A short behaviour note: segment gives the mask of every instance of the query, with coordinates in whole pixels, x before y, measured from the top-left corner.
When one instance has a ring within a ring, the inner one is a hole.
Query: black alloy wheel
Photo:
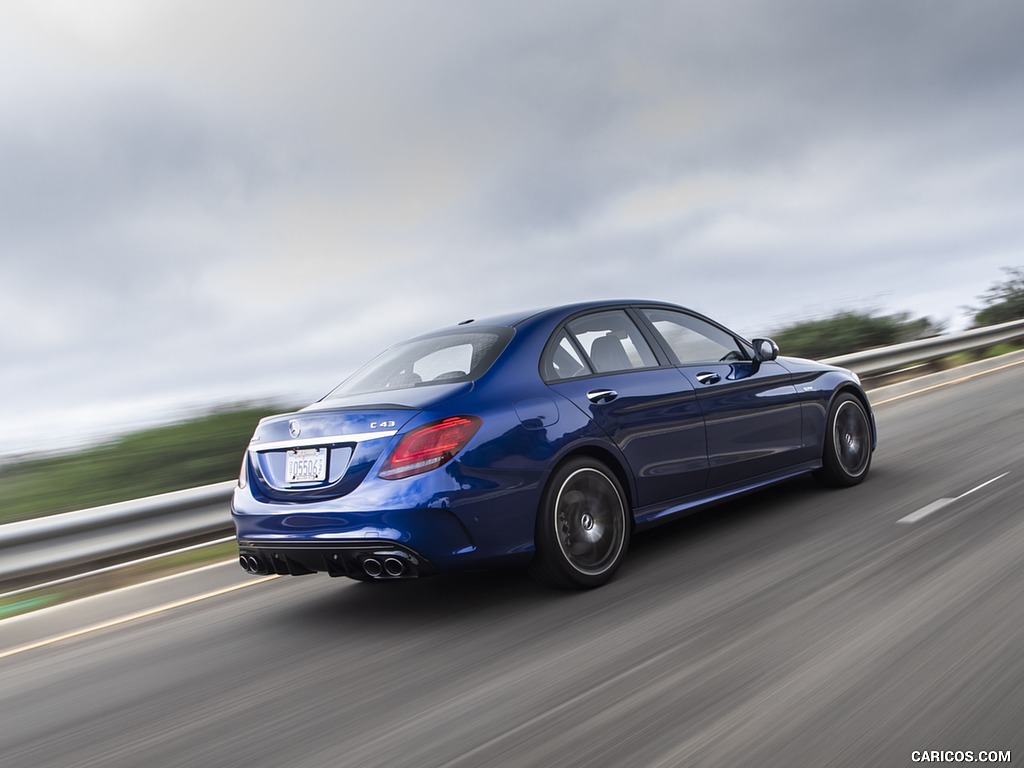
[[[556,470],[544,493],[538,515],[536,534],[537,553],[530,569],[533,576],[545,585],[567,589],[584,589],[596,587],[608,582],[620,565],[628,548],[631,528],[630,513],[623,490],[614,473],[603,463],[591,458],[577,458],[567,462]]]

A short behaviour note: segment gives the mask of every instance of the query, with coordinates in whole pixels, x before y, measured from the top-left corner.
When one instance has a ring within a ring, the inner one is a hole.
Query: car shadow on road
[[[790,541],[812,522],[822,494],[828,494],[812,478],[800,478],[755,494],[700,510],[680,519],[634,535],[626,561],[612,583],[594,591],[565,591],[549,589],[537,584],[523,568],[440,575],[412,581],[360,582],[339,579],[319,588],[299,596],[287,607],[289,621],[312,626],[352,625],[353,620],[379,627],[415,627],[424,623],[473,616],[479,619],[519,612],[530,612],[553,604],[572,612],[598,607],[606,600],[621,599],[667,579],[681,583],[728,564],[731,557],[739,562],[751,546],[772,546],[773,540]]]
[[[292,602],[288,608],[287,621],[294,626],[306,625],[310,627],[343,626],[348,630],[356,623],[362,627],[405,629],[425,626],[441,620],[449,621],[470,616],[483,616],[494,611],[508,613],[551,600],[566,599],[569,593],[561,593],[546,589],[535,582],[523,568],[452,574],[443,574],[415,580],[401,581],[361,582],[344,579],[338,579]]]

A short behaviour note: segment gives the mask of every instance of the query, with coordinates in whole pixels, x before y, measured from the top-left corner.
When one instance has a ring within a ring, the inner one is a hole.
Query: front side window
[[[513,335],[512,328],[489,328],[465,332],[455,332],[407,341],[388,349],[350,377],[326,397],[331,398],[437,384],[471,381],[483,374],[496,359]]]
[[[582,350],[590,366],[596,374],[658,366],[657,359],[637,327],[624,311],[614,310],[593,313],[570,321],[566,326],[566,330]]]
[[[719,327],[691,315],[676,311],[660,309],[643,309],[642,312],[652,324],[676,359],[675,363],[681,365],[707,362],[741,360],[748,359],[748,355],[736,338]]]

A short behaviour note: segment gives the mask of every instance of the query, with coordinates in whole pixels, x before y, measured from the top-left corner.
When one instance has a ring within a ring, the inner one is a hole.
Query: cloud
[[[6,360],[0,418],[45,421],[75,403],[74,432],[173,411],[171,404],[273,393],[313,398],[385,345],[430,326],[561,301],[618,296],[663,298],[694,306],[748,333],[761,333],[799,316],[864,304],[963,321],[960,309],[998,277],[1000,265],[1020,263],[1024,158],[1018,137],[1024,116],[1024,53],[1017,42],[1024,6],[916,1],[812,5],[791,2],[477,3],[196,2],[100,0],[84,12],[71,0],[8,3],[0,12],[0,66],[19,75],[0,81],[0,269],[0,352]],[[26,427],[8,442],[25,449],[49,438]]]

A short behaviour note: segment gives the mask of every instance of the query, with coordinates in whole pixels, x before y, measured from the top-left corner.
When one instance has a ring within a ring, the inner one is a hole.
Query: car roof
[[[438,327],[405,339],[403,343],[455,333],[470,333],[477,329],[506,327],[526,332],[545,328],[549,330],[563,319],[580,312],[619,308],[630,306],[659,307],[690,312],[702,317],[698,312],[683,306],[663,301],[644,299],[604,299],[558,305],[543,308],[478,318],[469,318],[453,325]]]
[[[668,307],[676,309],[687,309],[681,306],[662,301],[643,299],[604,299],[550,306],[543,308],[476,319],[472,318],[461,322],[454,327],[481,326],[500,326],[517,327],[529,321],[540,321],[554,317],[563,317],[582,311],[635,305]]]

